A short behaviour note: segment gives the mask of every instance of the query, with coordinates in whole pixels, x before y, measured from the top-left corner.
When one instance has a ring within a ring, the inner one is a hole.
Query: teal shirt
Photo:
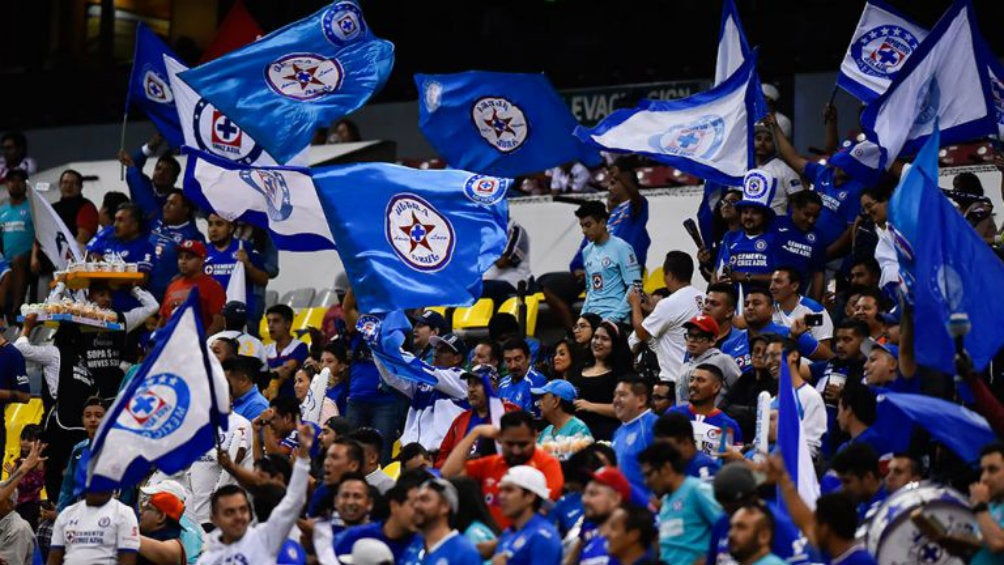
[[[682,485],[672,494],[664,496],[658,518],[659,532],[660,560],[667,563],[689,564],[706,555],[710,544],[712,526],[724,515],[721,506],[715,501],[711,486],[693,477],[686,477]]]
[[[31,252],[35,236],[29,201],[27,199],[20,204],[15,205],[9,202],[0,206],[0,228],[2,232],[3,255],[9,260]]]
[[[783,559],[774,554],[770,553],[763,557],[753,563],[753,565],[788,565],[788,563]]]
[[[582,308],[582,313],[594,313],[605,319],[621,322],[629,321],[630,307],[626,299],[627,293],[635,280],[641,280],[641,270],[632,247],[622,239],[611,235],[608,240],[601,245],[590,243],[583,250],[585,272],[586,298]]]
[[[491,529],[481,521],[474,520],[462,534],[476,546],[480,543],[497,539],[497,537]],[[483,560],[483,565],[490,565],[491,559]]]
[[[552,441],[558,438],[580,436],[591,438],[593,437],[587,425],[581,420],[573,416],[570,420],[563,425],[560,429],[556,430],[553,425],[549,425],[538,435],[537,444],[542,444],[546,441]]]
[[[987,547],[982,547],[970,561],[970,565],[1004,565],[1004,552],[995,553],[990,551]],[[988,506],[988,511],[991,517],[999,526],[1004,527],[1004,503],[990,503]]]

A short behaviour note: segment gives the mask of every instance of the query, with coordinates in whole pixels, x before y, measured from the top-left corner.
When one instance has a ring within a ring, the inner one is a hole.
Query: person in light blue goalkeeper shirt
[[[652,444],[637,456],[646,487],[656,495],[662,497],[660,511],[658,516],[660,556],[661,562],[679,564],[691,564],[704,557],[710,544],[712,527],[723,514],[723,510],[714,498],[711,485],[685,475],[685,463],[681,453],[667,443]]]
[[[586,298],[582,308],[582,313],[593,313],[616,322],[628,322],[630,314],[630,307],[626,298],[633,282],[641,280],[641,270],[632,247],[625,241],[609,233],[606,222],[608,213],[604,205],[597,201],[589,201],[580,206],[575,213],[585,238],[589,241],[582,253],[585,267],[586,287]]]
[[[475,565],[481,562],[480,555],[472,542],[450,525],[452,517],[458,512],[460,503],[457,489],[449,481],[439,478],[429,480],[422,484],[414,502],[414,523],[421,536],[414,542],[421,546],[419,553],[421,564],[436,565],[440,563]]]

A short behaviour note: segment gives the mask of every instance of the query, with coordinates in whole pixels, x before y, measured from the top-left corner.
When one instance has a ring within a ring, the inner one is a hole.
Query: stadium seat
[[[259,326],[259,334],[261,338],[263,345],[267,345],[273,343],[273,341],[270,337],[268,330],[266,317],[264,315],[261,319]],[[295,323],[295,317],[294,320]]]
[[[295,315],[291,331],[296,332],[302,330],[306,330],[312,327],[320,329],[322,324],[323,318],[327,310],[327,307],[312,307],[299,310]]]
[[[394,461],[389,464],[383,468],[383,472],[389,476],[392,479],[396,481],[401,473],[401,461]]]
[[[665,287],[663,268],[661,266],[655,269],[654,269],[645,276],[643,283],[643,288],[646,293],[650,294],[656,290]]]
[[[306,287],[289,291],[283,295],[279,302],[288,306],[295,310],[303,308],[309,307],[316,291],[312,288]]]
[[[535,334],[538,316],[540,308],[540,303],[544,300],[542,292],[525,296],[527,309],[526,328],[526,332],[528,336],[534,336]],[[511,297],[504,302],[498,309],[498,313],[507,313],[512,315],[519,319],[519,305],[517,297]]]
[[[265,296],[265,307],[267,308],[277,303],[279,299],[279,295],[277,291],[273,290],[267,290]]]
[[[43,412],[42,399],[35,397],[25,404],[18,403],[8,404],[5,410],[6,434],[6,447],[3,459],[3,464],[12,463],[20,456],[20,435],[24,426],[28,424],[40,424]],[[6,470],[3,474],[6,479]]]
[[[334,289],[326,288],[316,294],[311,304],[311,307],[318,307],[327,308],[339,302],[338,297]]]
[[[494,312],[494,304],[491,299],[483,298],[477,301],[473,306],[469,307],[458,308],[454,311],[452,328],[455,330],[473,328],[486,328],[490,319]]]

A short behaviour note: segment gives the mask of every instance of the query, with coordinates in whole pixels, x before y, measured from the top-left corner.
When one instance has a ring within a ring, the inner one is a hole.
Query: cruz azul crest
[[[263,150],[250,136],[245,134],[242,129],[205,99],[201,99],[195,106],[192,126],[199,149],[224,158],[244,164],[252,164],[259,158]]]
[[[386,208],[385,233],[391,247],[401,260],[412,269],[423,272],[436,272],[447,266],[452,258],[456,240],[454,228],[448,219],[437,211],[432,205],[417,195],[405,193],[393,197]]]
[[[291,99],[303,101],[315,99],[337,91],[341,86],[344,76],[343,68],[336,59],[328,59],[321,55],[310,53],[294,53],[283,56],[267,66],[265,70],[266,81],[271,89],[278,94]]]
[[[287,182],[281,172],[265,169],[240,170],[239,176],[242,180],[265,197],[268,216],[273,221],[282,221],[287,219],[292,212],[291,196]]]
[[[327,9],[321,19],[322,30],[327,40],[338,47],[355,40],[365,33],[366,25],[359,7],[351,2],[340,2]]]
[[[466,182],[464,188],[465,195],[474,202],[486,205],[494,205],[505,197],[509,184],[509,180],[495,177],[480,175],[472,175]]]
[[[472,121],[485,141],[502,153],[510,153],[520,148],[527,139],[529,132],[529,125],[523,112],[519,107],[505,98],[499,97],[483,97],[476,101],[472,108]]]
[[[363,338],[368,343],[374,343],[380,338],[381,321],[379,317],[369,314],[363,314],[357,319],[356,330]]]
[[[708,114],[700,117],[688,124],[675,126],[660,134],[655,135],[649,140],[649,144],[656,152],[671,155],[677,155],[707,159],[711,158],[723,143],[725,136],[725,123],[721,116]]]
[[[143,87],[146,97],[153,102],[164,104],[170,104],[174,101],[174,97],[167,80],[147,64],[143,77]]]
[[[159,439],[166,437],[178,429],[184,421],[190,405],[190,393],[187,383],[179,376],[169,373],[162,373],[148,378],[146,384],[137,390],[133,398],[119,416],[114,426],[148,438]]]
[[[918,39],[909,31],[896,25],[882,25],[871,30],[863,35],[852,45],[851,54],[859,70],[866,75],[882,78],[889,78],[901,69],[904,63],[919,45]]]

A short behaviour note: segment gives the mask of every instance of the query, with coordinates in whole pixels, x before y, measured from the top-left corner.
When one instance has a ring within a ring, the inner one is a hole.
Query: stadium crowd
[[[965,491],[977,527],[963,542],[944,532],[928,533],[928,541],[973,564],[1004,563],[1004,443],[987,443],[974,467],[906,419],[878,428],[878,405],[886,392],[912,392],[968,405],[1002,432],[1001,385],[982,373],[942,374],[914,362],[912,307],[897,293],[898,267],[885,210],[898,178],[866,186],[843,170],[846,146],[824,164],[800,157],[772,116],[755,129],[757,168],[746,175],[746,186],[728,188],[714,207],[713,237],[696,252],[664,249],[647,235],[648,204],[635,175],[639,160],[628,155],[584,176],[574,167],[555,172],[555,183],[602,176],[607,201],[585,200],[574,211],[584,238],[566,273],[530,273],[531,242],[525,228],[510,220],[507,250],[485,277],[485,294],[497,306],[523,288],[543,293],[552,321],[565,337],[547,342],[525,335],[517,318],[505,312],[490,317],[485,338],[468,340],[436,309],[410,312],[415,330],[407,347],[439,384],[419,385],[401,378],[377,359],[355,324],[361,315],[350,287],[308,336],[292,335],[293,309],[283,304],[266,306],[266,287],[278,273],[278,253],[265,231],[208,214],[205,234],[195,224],[200,212],[178,187],[180,166],[158,137],[121,158],[131,193],[108,193],[98,206],[83,194],[83,174],[70,169],[61,174],[55,210],[93,262],[117,257],[136,264],[145,281],[128,289],[91,284],[87,299],[116,312],[124,332],[88,332],[64,322],[49,341],[33,313],[15,325],[22,304],[45,296],[53,269],[34,241],[27,185],[35,170],[23,134],[3,135],[0,300],[7,331],[0,335],[0,405],[29,402],[29,371],[40,372],[43,419],[21,427],[19,453],[0,486],[0,560],[4,563],[293,563],[690,564],[875,563],[875,548],[866,546],[860,529],[872,524],[885,500],[924,481]],[[224,367],[232,404],[228,431],[188,470],[171,475],[155,472],[140,488],[100,493],[84,488],[92,441],[110,403],[139,368],[155,334],[192,289],[198,287],[208,347]],[[761,403],[761,393],[777,399],[783,371],[789,372],[803,431],[823,495],[805,502],[777,450],[778,403]],[[962,174],[950,195],[990,243],[997,237],[989,203],[976,176]],[[646,294],[640,286],[649,252],[662,254],[663,288]],[[247,302],[227,301],[225,291],[238,264],[244,269]],[[824,113],[836,150],[834,110]],[[269,333],[266,347],[257,333],[263,316]],[[777,186],[776,192],[755,190],[758,181]]]

